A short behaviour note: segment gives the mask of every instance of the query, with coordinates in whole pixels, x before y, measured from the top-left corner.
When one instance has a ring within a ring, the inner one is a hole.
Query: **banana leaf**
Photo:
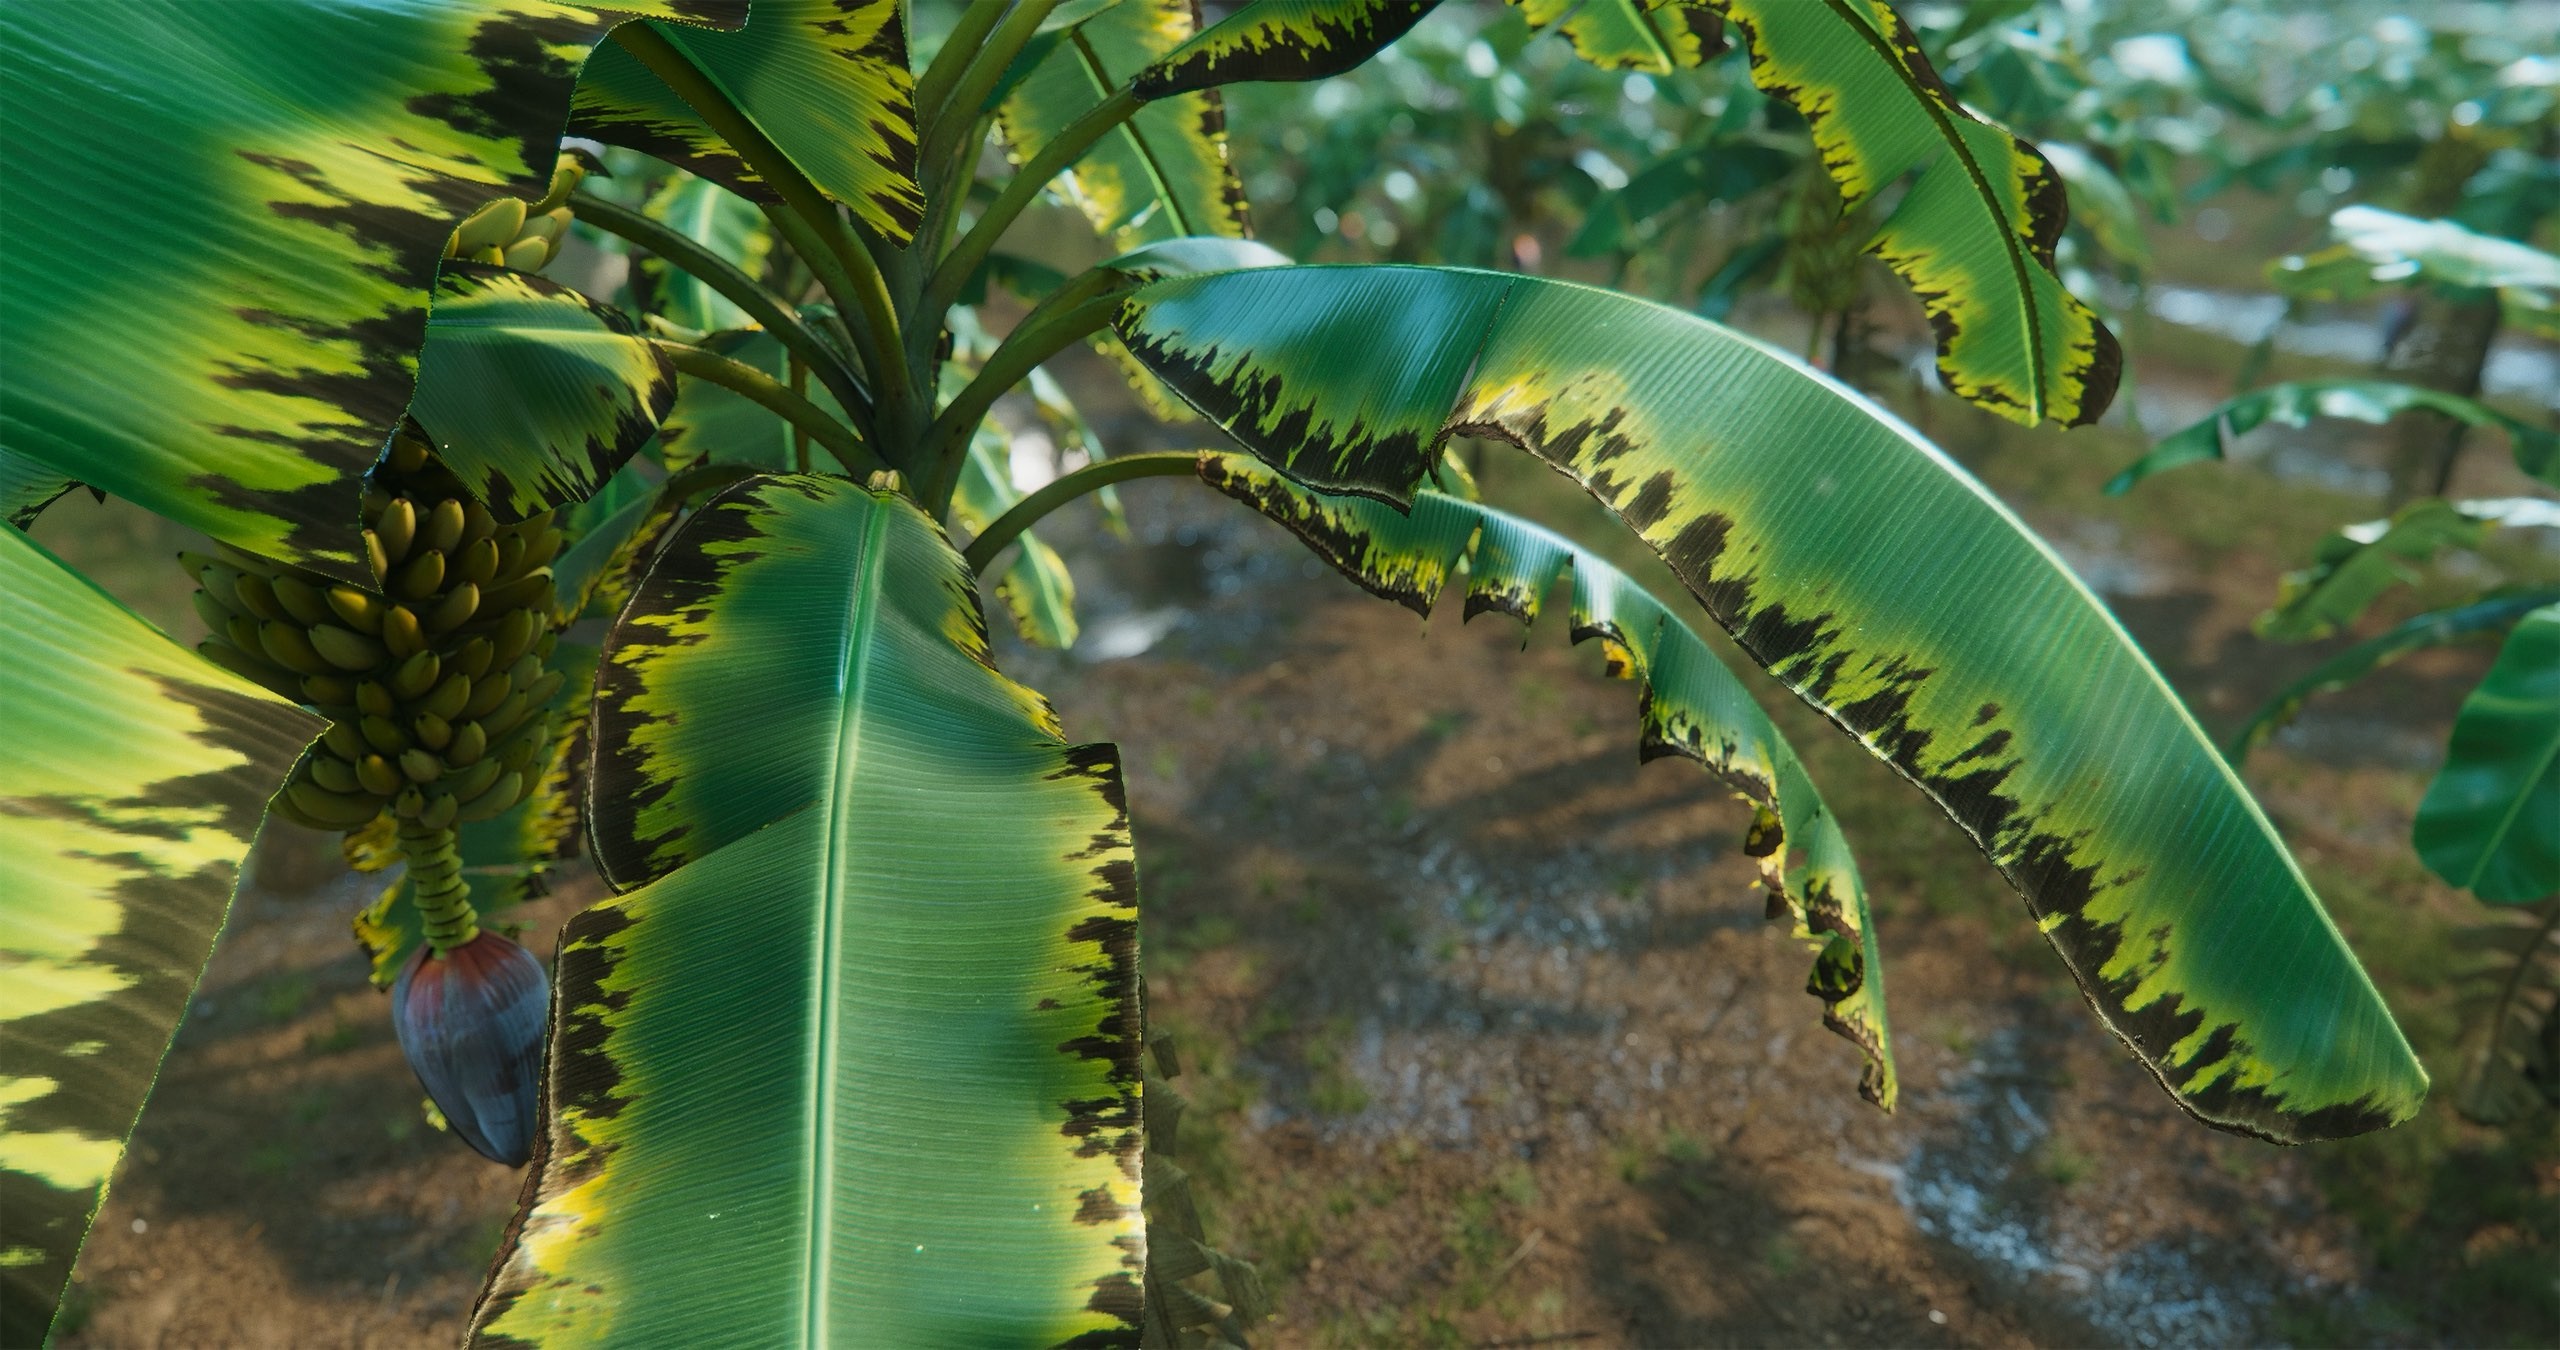
[[[302,4],[16,4],[0,6],[0,83],[11,90],[12,129],[0,147],[0,232],[15,241],[0,266],[0,447],[240,547],[368,585],[357,516],[363,478],[410,402],[439,257],[457,220],[496,196],[543,197],[579,66],[606,29],[635,13],[736,25],[746,9],[734,0],[634,0],[597,12],[526,3],[385,5],[326,0]]]
[[[517,1220],[472,1320],[475,1344],[1041,1344],[1134,1341],[1143,1268],[1135,871],[1115,750],[1065,744],[1046,701],[992,670],[970,575],[939,529],[904,499],[833,478],[782,475],[739,483],[685,523],[607,639],[587,811],[597,858],[619,894],[569,923],[558,964],[544,1131]]]
[[[1937,334],[1939,375],[1950,393],[2029,426],[2048,418],[2070,425],[2094,423],[2113,399],[2123,363],[2116,340],[2090,309],[2065,289],[2053,270],[2053,250],[2068,221],[2067,188],[2036,148],[1967,112],[1947,89],[1900,18],[1879,0],[1719,0],[1725,15],[1746,37],[1755,85],[1803,113],[1849,213],[1907,175],[1917,174],[1868,245],[1917,292]]]
[[[2283,577],[2276,604],[2252,624],[2259,636],[2282,641],[2305,641],[2327,636],[2355,622],[2372,603],[2391,587],[2413,579],[2412,566],[2429,561],[2445,547],[2476,548],[2488,525],[2445,500],[2429,499],[2410,504],[2388,520],[2344,528],[2321,539],[2311,565]]]
[[[660,24],[652,25],[700,69],[819,190],[847,206],[862,223],[896,243],[911,240],[924,204],[917,183],[913,85],[899,0],[755,0],[752,22],[736,32],[708,32]],[[775,194],[687,102],[626,51],[614,46],[599,49],[578,86],[570,132],[648,153],[754,200],[775,201]]]
[[[1224,109],[1216,89],[1207,89],[1154,99],[1081,157],[1066,176],[1075,200],[1097,230],[1125,250],[1155,239],[1199,235],[1241,237],[1249,233],[1244,190],[1228,162]],[[1190,0],[1126,0],[1078,24],[1044,36],[1046,51],[999,108],[998,122],[1015,163],[1027,163],[1078,118],[1115,92],[1129,77],[1192,38],[1197,23]]]
[[[1206,453],[1199,466],[1204,481],[1283,525],[1353,581],[1426,617],[1456,568],[1466,568],[1466,616],[1494,610],[1533,625],[1547,593],[1568,568],[1573,576],[1571,636],[1603,641],[1613,673],[1642,682],[1643,756],[1677,755],[1697,762],[1758,809],[1746,848],[1759,858],[1773,913],[1792,913],[1798,934],[1817,949],[1806,991],[1823,1001],[1825,1024],[1864,1051],[1860,1093],[1889,1112],[1898,1098],[1877,940],[1867,899],[1849,847],[1791,747],[1728,669],[1698,637],[1639,584],[1601,559],[1525,519],[1437,492],[1418,492],[1410,515],[1368,498],[1313,494],[1248,456]]]
[[[1151,100],[1229,84],[1260,81],[1299,82],[1325,78],[1354,69],[1408,31],[1434,8],[1439,0],[1250,0],[1131,78],[1134,93]]]
[[[2421,280],[2454,287],[2498,290],[2512,304],[2546,312],[2560,306],[2560,258],[2511,240],[2475,232],[2452,220],[2420,219],[2364,205],[2350,205],[2331,214],[2330,225],[2338,245],[2310,256],[2283,259],[2268,273],[2281,293],[2305,299],[2353,299],[2385,284]]]
[[[1713,5],[1695,0],[1508,0],[1532,26],[1541,29],[1557,26],[1581,59],[1597,67],[1668,75],[1677,69],[1698,67],[1727,49],[1722,19]]]
[[[674,178],[644,207],[645,213],[703,245],[716,256],[735,265],[752,278],[760,275],[774,241],[767,221],[752,203],[708,180],[685,175]],[[653,280],[656,303],[648,307],[673,322],[702,333],[754,327],[754,320],[731,302],[694,277],[652,256],[641,261],[640,268]]]
[[[2497,919],[2456,934],[2464,945],[2484,949],[2487,959],[2468,972],[2461,1000],[2477,1026],[2455,1102],[2464,1115],[2485,1125],[2510,1125],[2560,1106],[2560,899],[2502,914]]]
[[[1919,787],[1972,835],[2015,886],[2098,1012],[2188,1110],[2214,1125],[2285,1141],[2338,1137],[2406,1120],[2423,1098],[2427,1076],[2270,824],[2174,693],[2094,595],[2006,509],[1934,447],[1839,384],[1760,342],[1664,307],[1564,282],[1448,269],[1351,266],[1277,268],[1163,280],[1133,293],[1115,321],[1130,350],[1245,446],[1307,486],[1407,501],[1450,434],[1486,435],[1516,443],[1581,482],[1653,547],[1748,654]]]
[[[2329,379],[2285,382],[2250,391],[2225,402],[2205,418],[2166,437],[2104,485],[2108,495],[2121,494],[2145,477],[2193,462],[2225,459],[2230,440],[2270,422],[2293,427],[2305,426],[2315,417],[2334,417],[2378,425],[2411,408],[2426,408],[2474,427],[2493,426],[2507,434],[2519,468],[2544,482],[2560,488],[2560,434],[2510,416],[2471,399],[2414,385],[2368,379]]]
[[[2527,613],[2508,635],[2495,664],[2457,713],[2445,761],[2420,804],[2413,832],[2420,858],[2441,878],[2493,904],[2521,904],[2560,893],[2560,603]]]
[[[0,520],[17,529],[26,530],[47,506],[78,485],[75,481],[25,457],[0,449]]]
[[[2531,611],[2560,602],[2560,589],[2542,588],[2414,616],[2385,633],[2336,653],[2269,700],[2226,743],[2228,755],[2236,767],[2247,755],[2293,719],[2312,696],[2342,688],[2413,651],[2457,642],[2477,635],[2503,631]]]
[[[1625,186],[1596,200],[1565,251],[1572,257],[1596,256],[1633,246],[1630,234],[1674,210],[1697,210],[1717,201],[1732,203],[1779,182],[1800,163],[1800,154],[1785,147],[1749,137],[1733,136],[1673,152],[1634,174]]]
[[[1072,648],[1080,630],[1074,610],[1075,586],[1062,555],[1030,531],[1024,531],[995,588],[1025,642],[1054,650]],[[972,533],[981,531],[1022,498],[1011,477],[1010,441],[991,418],[972,438],[953,502],[952,520]]]
[[[440,459],[502,520],[518,520],[591,495],[654,435],[676,398],[676,375],[668,360],[624,314],[555,283],[527,274],[467,263],[449,263],[440,277],[411,414],[431,437]]]
[[[0,591],[8,594],[8,642],[0,647],[0,737],[10,766],[0,797],[0,1217],[0,1345],[42,1344],[66,1281],[229,908],[236,877],[269,798],[326,722],[181,649],[23,534],[0,529]]]

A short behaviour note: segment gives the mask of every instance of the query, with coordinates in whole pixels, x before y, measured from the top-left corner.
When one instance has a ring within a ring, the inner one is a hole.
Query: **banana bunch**
[[[575,155],[565,151],[559,157],[545,198],[530,206],[517,198],[503,197],[489,203],[461,222],[449,240],[443,256],[537,273],[556,257],[573,215],[565,200],[587,173],[584,163]]]
[[[273,802],[281,815],[317,829],[358,830],[389,810],[405,825],[437,830],[503,813],[530,794],[542,769],[534,760],[549,742],[548,707],[564,676],[544,667],[556,640],[551,562],[562,542],[547,513],[516,525],[500,525],[411,431],[402,432],[364,497],[365,538],[379,594],[220,545],[218,555],[180,554],[201,585],[193,600],[212,633],[197,649],[209,660],[329,716],[333,723]]]

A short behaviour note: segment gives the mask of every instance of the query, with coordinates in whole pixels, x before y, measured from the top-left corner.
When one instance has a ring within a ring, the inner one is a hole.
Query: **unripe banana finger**
[[[261,648],[271,659],[291,670],[306,675],[332,673],[338,668],[317,652],[303,629],[286,622],[272,621],[259,626],[258,635]]]
[[[394,672],[390,681],[392,692],[402,699],[415,699],[423,696],[436,685],[440,674],[440,660],[433,651],[423,651],[406,659]]]
[[[481,636],[473,638],[463,646],[454,661],[454,668],[475,681],[486,675],[494,663],[495,646],[489,637]]]
[[[485,589],[496,577],[501,556],[495,538],[477,541],[462,551],[451,570],[452,575]]]
[[[416,474],[427,464],[431,451],[426,442],[404,429],[394,440],[386,462],[393,471],[402,475]]]
[[[457,727],[451,744],[444,749],[442,757],[450,768],[464,768],[487,762],[483,759],[488,745],[485,732],[478,722],[466,722]]]
[[[413,747],[401,753],[397,762],[404,776],[421,785],[435,782],[443,776],[444,769],[440,759],[422,748]]]
[[[432,596],[441,588],[445,572],[445,557],[440,551],[422,551],[401,567],[392,588],[400,598],[412,601],[422,601]]]
[[[337,720],[322,734],[321,743],[337,758],[352,763],[360,761],[365,753],[364,741],[353,723]]]
[[[521,231],[527,215],[524,201],[511,197],[502,197],[481,207],[460,223],[452,235],[451,246],[459,256],[469,256],[484,248],[505,244]]]
[[[377,585],[386,588],[393,573],[394,564],[377,532],[371,528],[363,532],[368,562]]]
[[[536,707],[548,707],[565,682],[565,675],[559,671],[546,671],[527,689],[527,700]]]
[[[319,822],[321,828],[354,829],[369,823],[381,810],[381,800],[368,794],[348,795],[328,791],[310,779],[298,779],[289,784],[282,795],[310,820]]]
[[[493,577],[510,579],[521,574],[520,564],[525,555],[526,536],[520,530],[511,530],[493,538],[497,548],[497,563],[493,571]]]
[[[313,782],[322,788],[337,794],[354,794],[362,791],[352,765],[335,757],[314,755],[309,762],[308,771]]]
[[[428,634],[441,635],[459,627],[470,619],[480,608],[480,588],[468,578],[467,563],[479,550],[488,547],[488,541],[484,540],[465,550],[465,579],[454,586],[423,615],[422,622]]]
[[[550,730],[546,719],[536,718],[504,743],[492,757],[508,768],[529,774],[534,773],[533,764],[549,744]]]
[[[379,597],[349,586],[334,586],[326,594],[327,603],[337,618],[347,626],[361,633],[379,636],[384,606]]]
[[[461,542],[466,518],[460,500],[447,498],[436,503],[421,522],[418,533],[418,547],[450,555]]]
[[[432,752],[441,752],[451,743],[455,730],[447,720],[432,713],[421,713],[411,722],[411,731],[416,740],[426,749]]]
[[[540,658],[529,651],[508,668],[506,674],[512,688],[528,689],[543,675],[543,667]]]
[[[384,717],[369,714],[361,717],[358,724],[363,739],[377,751],[385,755],[397,755],[409,748],[408,739],[397,724]]]
[[[539,271],[548,261],[550,250],[549,242],[538,236],[525,236],[511,243],[502,251],[503,264],[514,270],[529,272]]]
[[[501,667],[510,666],[530,649],[538,634],[539,622],[536,616],[527,610],[517,609],[507,613],[494,636],[493,664]]]
[[[236,648],[255,657],[270,668],[278,665],[265,652],[259,637],[260,626],[256,620],[243,615],[234,615],[219,632]]]
[[[515,690],[485,715],[476,719],[491,739],[500,739],[517,726],[534,707],[524,692]]]
[[[233,589],[240,602],[241,610],[263,621],[286,620],[292,616],[279,601],[268,577],[244,573],[233,582]]]
[[[418,787],[413,785],[403,789],[393,800],[392,809],[400,818],[414,820],[422,813],[425,803],[424,795]]]
[[[472,801],[463,803],[458,814],[459,820],[470,821],[490,818],[504,813],[520,799],[524,785],[523,776],[511,771],[500,775],[489,788]]]
[[[458,716],[468,700],[472,684],[471,678],[458,671],[450,672],[429,694],[418,702],[418,710],[449,721]]]
[[[548,566],[531,571],[515,580],[491,587],[484,591],[481,603],[494,611],[517,609],[548,612],[554,588],[552,574]]]
[[[403,563],[409,558],[415,538],[418,523],[415,505],[405,498],[397,498],[374,521],[374,531],[379,536],[383,550],[393,567]]]
[[[454,797],[465,802],[475,800],[488,789],[506,769],[498,759],[490,758],[480,760],[449,775],[446,786]]]
[[[289,618],[307,626],[333,621],[334,615],[322,591],[301,578],[289,575],[279,575],[269,583],[270,590]]]
[[[418,818],[419,824],[429,829],[444,829],[454,825],[460,803],[452,796],[439,793],[430,795]]]
[[[387,656],[384,643],[339,626],[323,623],[307,629],[308,643],[322,659],[338,669],[356,672],[368,672],[383,664]]]
[[[200,589],[191,593],[190,601],[210,633],[227,634],[228,625],[233,613],[208,591]]]
[[[343,677],[331,675],[304,676],[299,683],[308,702],[316,706],[343,709],[354,708],[356,699],[356,686],[354,682]]]
[[[478,721],[502,704],[513,690],[508,677],[502,673],[475,680],[464,704],[458,714],[458,720]]]
[[[395,766],[382,755],[367,755],[355,762],[355,771],[362,787],[368,791],[386,797],[397,793],[405,781]]]
[[[399,709],[389,689],[376,681],[365,681],[358,684],[355,693],[355,704],[364,713],[387,718],[394,716]]]
[[[428,644],[420,623],[414,611],[404,605],[393,605],[384,612],[383,644],[392,660],[405,661],[427,650]]]
[[[504,256],[501,250],[494,246],[479,249],[467,255],[471,261],[491,266],[504,266]]]

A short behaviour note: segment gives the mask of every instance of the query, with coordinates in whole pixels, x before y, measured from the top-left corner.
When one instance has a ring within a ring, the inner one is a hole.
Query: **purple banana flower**
[[[393,990],[394,1025],[405,1056],[426,1091],[458,1135],[482,1155],[513,1167],[527,1162],[538,1123],[538,1081],[548,1000],[547,978],[541,962],[522,946],[485,929],[477,937],[439,957],[423,945],[405,966]]]

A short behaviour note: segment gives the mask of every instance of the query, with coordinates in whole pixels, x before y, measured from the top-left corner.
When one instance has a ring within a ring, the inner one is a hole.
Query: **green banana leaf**
[[[1216,89],[1206,89],[1153,100],[1082,156],[1067,175],[1075,200],[1099,232],[1125,250],[1155,239],[1196,235],[1243,236],[1249,233],[1244,191],[1227,158],[1224,109]],[[1196,24],[1191,0],[1126,0],[1078,24],[1043,37],[1047,50],[999,108],[998,122],[1016,164],[1027,163],[1077,119],[1118,90],[1129,77],[1192,38]]]
[[[2427,499],[2410,504],[2387,521],[2370,522],[2331,533],[2318,543],[2311,566],[2285,575],[2275,606],[2255,620],[2253,627],[2260,636],[2281,641],[2305,641],[2325,637],[2353,623],[2389,588],[2413,579],[2411,567],[2430,560],[2445,547],[2477,548],[2489,525],[2443,500]]]
[[[1280,523],[1357,584],[1427,617],[1455,569],[1466,567],[1468,618],[1491,609],[1533,625],[1545,596],[1568,568],[1573,576],[1571,637],[1603,640],[1614,673],[1642,682],[1643,755],[1679,755],[1697,762],[1759,810],[1746,848],[1760,859],[1773,913],[1792,912],[1798,933],[1817,948],[1808,991],[1823,1001],[1825,1024],[1860,1047],[1867,1059],[1859,1084],[1862,1095],[1890,1111],[1898,1098],[1876,932],[1850,848],[1790,746],[1735,677],[1699,638],[1640,585],[1598,557],[1525,519],[1437,492],[1419,492],[1409,515],[1372,499],[1312,493],[1245,455],[1203,453],[1199,471],[1207,483]]]
[[[2495,664],[2458,711],[2444,764],[2420,804],[2413,834],[2420,857],[2439,877],[2494,904],[2526,903],[2560,892],[2560,603],[2527,613],[2509,634]]]
[[[2210,1123],[2283,1141],[2339,1137],[2407,1119],[2424,1095],[2426,1075],[2276,833],[2174,693],[2097,599],[2008,511],[1936,449],[1853,393],[1765,344],[1687,315],[1610,292],[1534,278],[1446,269],[1355,266],[1277,268],[1162,280],[1132,294],[1115,319],[1128,348],[1240,442],[1309,487],[1406,499],[1452,433],[1511,440],[1583,483],[1656,550],[1748,654],[1921,788],[1971,834],[2016,887],[2100,1014],[2189,1110]]]
[[[1134,866],[1115,751],[1066,745],[1046,701],[991,669],[971,578],[939,529],[904,499],[833,478],[785,475],[742,482],[686,522],[607,641],[588,809],[597,858],[620,894],[569,923],[558,965],[544,1132],[518,1220],[472,1320],[475,1344],[1041,1344],[1134,1341],[1143,1264]]]
[[[19,531],[0,529],[0,592],[8,595],[8,642],[0,647],[0,743],[8,747],[9,776],[0,789],[0,1226],[0,1345],[42,1343],[66,1281],[230,905],[233,885],[269,798],[326,723],[181,649]]]
[[[2495,289],[2512,303],[2540,312],[2560,307],[2560,258],[2512,240],[2480,234],[2450,220],[2420,219],[2360,204],[2335,211],[2330,218],[2331,232],[2340,242],[2331,249],[2305,257],[2285,258],[2268,271],[2280,293],[2307,299],[2352,299],[2385,284],[2421,280],[2457,287]]]
[[[1699,0],[1508,0],[1532,26],[1541,30],[1558,25],[1578,56],[1597,67],[1662,74],[1703,64],[1727,49],[1722,20],[1713,5]]]
[[[2088,307],[2065,290],[2053,269],[2053,250],[2068,220],[2067,188],[2050,164],[2030,145],[1968,113],[1947,89],[1902,21],[1881,0],[1718,0],[1726,16],[1746,37],[1755,85],[1802,113],[1849,212],[1907,175],[1917,173],[1869,246],[1917,292],[1937,334],[1939,375],[1950,393],[2029,426],[2048,418],[2073,426],[2094,422],[2113,400],[2123,363],[2116,340]]]
[[[2491,921],[2459,932],[2456,937],[2488,958],[2468,973],[2465,1002],[2478,1006],[2476,1040],[2469,1051],[2455,1102],[2464,1115],[2482,1124],[2507,1126],[2560,1106],[2560,900],[2502,913]],[[1150,1113],[1154,1108],[1155,1085],[1148,1084]],[[1149,1204],[1156,1200],[1151,1176]]]
[[[1565,251],[1572,257],[1598,256],[1632,246],[1631,233],[1678,209],[1698,210],[1715,201],[1735,202],[1785,179],[1801,160],[1799,152],[1749,136],[1718,137],[1704,145],[1678,150],[1635,173],[1625,186],[1596,200]]]
[[[752,203],[708,180],[687,175],[671,179],[644,207],[644,212],[706,247],[709,251],[753,277],[760,275],[774,243],[768,222]],[[754,326],[754,320],[732,302],[692,276],[650,255],[638,264],[655,285],[655,303],[648,308],[677,324],[701,332],[745,329]]]
[[[2474,427],[2493,426],[2507,434],[2520,469],[2544,482],[2560,488],[2560,433],[2509,416],[2472,399],[2414,385],[2368,379],[2328,379],[2284,382],[2245,393],[2225,402],[2205,418],[2168,436],[2110,480],[2103,489],[2110,495],[2123,493],[2147,476],[2194,462],[2225,459],[2229,441],[2269,422],[2292,427],[2306,426],[2314,417],[2332,417],[2379,425],[2412,408],[2426,408]]]
[[[1439,0],[1250,0],[1134,76],[1130,84],[1138,96],[1152,100],[1229,84],[1262,81],[1293,82],[1321,79],[1354,69],[1408,31],[1434,8]]]
[[[0,448],[0,520],[17,529],[26,530],[47,506],[78,485],[75,481],[27,458]]]
[[[849,207],[859,221],[895,243],[911,240],[924,204],[917,182],[913,87],[899,0],[755,0],[751,22],[735,33],[652,25],[704,72],[820,191]],[[577,87],[571,133],[642,151],[753,199],[771,201],[775,194],[685,101],[626,51],[610,45],[598,50]]]
[[[787,472],[796,466],[792,427],[765,406],[710,381],[684,379],[659,431],[662,449],[668,468],[677,472],[702,462],[723,462]],[[699,344],[782,382],[788,379],[788,354],[777,340],[759,330],[710,333]],[[812,380],[804,393],[816,405],[841,419],[841,408],[820,382]]]
[[[1064,559],[1049,545],[1026,530],[995,588],[1025,642],[1058,651],[1072,647],[1080,631],[1074,610],[1075,586]],[[952,520],[970,532],[980,532],[1022,498],[1012,479],[1009,439],[991,418],[973,435],[953,503]]]
[[[2037,148],[2066,182],[2074,218],[2087,226],[2091,238],[2109,255],[2136,268],[2149,268],[2152,253],[2142,223],[2142,213],[2128,184],[2086,147],[2071,143],[2046,141]]]
[[[655,434],[676,398],[676,375],[668,359],[619,311],[541,277],[468,263],[448,263],[439,281],[410,414],[430,436],[439,457],[502,520],[518,520],[591,495]]]
[[[2491,598],[2410,618],[2383,634],[2340,651],[2267,701],[2226,743],[2226,753],[2235,765],[2292,720],[2313,695],[2338,690],[2413,651],[2454,643],[2483,633],[2502,632],[2530,611],[2560,602],[2560,589],[2547,588]]]
[[[369,586],[357,519],[363,479],[409,403],[437,264],[456,221],[489,199],[544,195],[579,64],[609,27],[635,13],[736,24],[745,12],[735,0],[631,0],[594,13],[529,2],[397,5],[325,0],[303,4],[13,4],[0,7],[0,83],[11,90],[12,128],[0,145],[0,233],[15,241],[0,266],[0,447],[241,547]]]

